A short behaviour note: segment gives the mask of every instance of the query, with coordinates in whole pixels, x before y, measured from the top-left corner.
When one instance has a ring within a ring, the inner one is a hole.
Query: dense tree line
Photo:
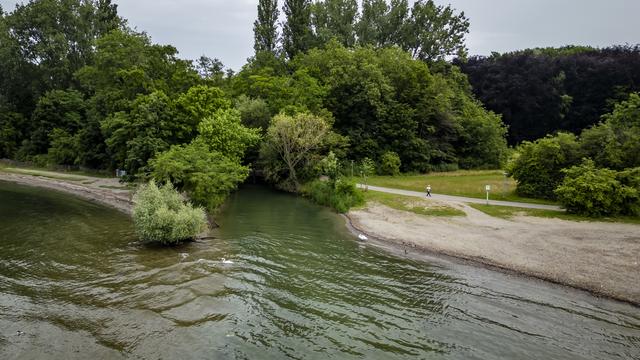
[[[46,165],[58,164],[99,169],[125,169],[129,179],[155,179],[160,182],[171,182],[200,205],[215,209],[230,191],[248,176],[250,165],[261,170],[268,179],[292,191],[321,174],[329,154],[338,162],[385,159],[393,171],[422,171],[443,167],[498,167],[506,156],[505,128],[497,115],[487,111],[473,98],[466,78],[456,67],[436,60],[465,50],[462,40],[467,30],[464,15],[429,1],[419,1],[409,8],[407,1],[365,1],[360,12],[356,1],[284,1],[282,10],[287,19],[278,27],[278,2],[261,1],[254,26],[256,54],[238,74],[227,72],[218,60],[204,57],[194,61],[180,59],[174,46],[154,44],[146,34],[131,30],[110,0],[33,0],[0,17],[0,156]],[[409,29],[421,21],[432,25],[432,31],[421,35]],[[324,130],[315,137],[305,137],[314,123]],[[282,141],[289,141],[285,151]],[[294,149],[306,150],[296,155]]]
[[[582,130],[599,122],[602,115],[611,111],[615,102],[625,99],[630,92],[640,91],[640,46],[618,46],[601,49],[582,47],[569,47],[557,49],[533,49],[503,54],[497,54],[487,57],[471,57],[468,61],[460,60],[455,62],[469,78],[475,94],[490,110],[502,115],[503,120],[509,127],[509,144],[517,144],[525,140],[534,140],[559,131],[578,133]]]

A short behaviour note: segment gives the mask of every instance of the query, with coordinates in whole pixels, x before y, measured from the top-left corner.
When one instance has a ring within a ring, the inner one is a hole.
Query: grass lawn
[[[413,197],[379,192],[371,190],[364,192],[365,202],[377,202],[381,204],[398,210],[411,212],[416,214],[428,216],[442,216],[446,217],[453,216],[464,216],[466,215],[464,211],[442,204],[434,204],[433,202]]]
[[[427,185],[431,185],[433,193],[468,197],[475,198],[486,198],[485,185],[491,185],[490,199],[495,200],[513,201],[543,204],[554,204],[554,202],[545,200],[520,197],[515,194],[516,182],[510,178],[505,178],[501,170],[464,170],[462,171],[416,175],[384,176],[373,176],[368,178],[369,185],[424,192]],[[356,181],[363,183],[363,178],[356,178]]]
[[[586,221],[593,222],[597,221],[606,222],[616,222],[636,224],[640,224],[640,218],[636,217],[622,216],[618,217],[594,218],[550,210],[522,208],[480,204],[466,204],[491,216],[506,219],[516,216],[528,216],[548,218],[555,218],[573,221]]]

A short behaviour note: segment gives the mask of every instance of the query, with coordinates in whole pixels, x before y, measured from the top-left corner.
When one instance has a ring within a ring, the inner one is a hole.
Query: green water
[[[148,247],[138,243],[127,218],[120,213],[63,194],[0,183],[0,359],[283,359],[407,359],[640,359],[640,308],[600,298],[579,291],[470,266],[435,259],[424,262],[355,241],[337,215],[300,199],[254,187],[246,187],[232,197],[218,220],[222,228],[213,233],[217,238],[173,248]],[[221,264],[222,257],[233,260],[234,264]]]

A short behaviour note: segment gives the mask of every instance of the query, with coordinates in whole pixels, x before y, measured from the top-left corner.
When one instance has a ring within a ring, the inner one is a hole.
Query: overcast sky
[[[471,23],[467,44],[471,54],[487,55],[494,51],[502,52],[534,47],[557,46],[572,44],[602,47],[617,44],[640,44],[640,26],[637,21],[640,10],[640,0],[434,0],[439,4],[451,4],[454,8],[465,12]],[[149,33],[155,42],[175,45],[183,58],[195,59],[203,54],[221,59],[225,65],[238,70],[253,53],[253,22],[256,17],[258,0],[113,0],[118,4],[121,16],[127,18],[131,26]],[[10,11],[18,1],[0,0],[5,11]]]

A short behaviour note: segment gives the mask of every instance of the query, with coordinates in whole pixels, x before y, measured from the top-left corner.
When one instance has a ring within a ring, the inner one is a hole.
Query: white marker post
[[[488,206],[489,204],[489,193],[491,189],[491,186],[490,185],[486,185],[485,187],[486,193],[486,200]]]

